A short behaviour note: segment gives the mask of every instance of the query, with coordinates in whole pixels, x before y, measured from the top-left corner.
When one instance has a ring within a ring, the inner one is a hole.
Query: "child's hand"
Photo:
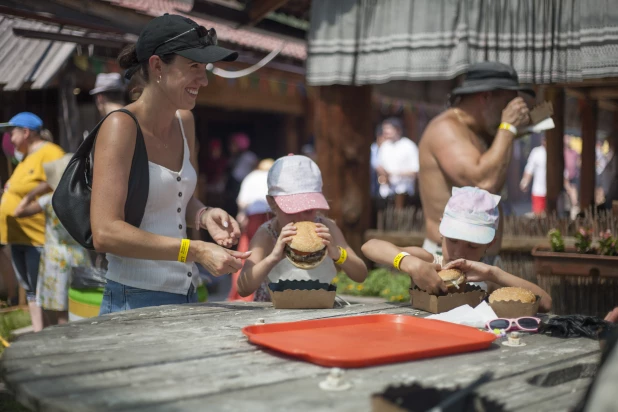
[[[472,261],[464,259],[459,259],[448,263],[443,269],[458,269],[465,273],[468,281],[473,282],[481,282],[492,281],[492,266],[479,262]]]
[[[285,246],[291,242],[293,237],[297,231],[295,227],[293,221],[282,228],[281,232],[273,249],[270,255],[277,263],[285,257],[284,249],[285,251]]]
[[[441,269],[440,265],[423,261],[412,256],[405,256],[400,264],[400,270],[406,273],[410,276],[417,287],[431,294],[437,295],[441,292],[447,293],[447,287],[437,273]]]
[[[340,256],[340,252],[338,247],[332,243],[332,237],[329,228],[323,224],[319,223],[316,223],[316,232],[326,246],[329,257],[334,260],[338,260]]]

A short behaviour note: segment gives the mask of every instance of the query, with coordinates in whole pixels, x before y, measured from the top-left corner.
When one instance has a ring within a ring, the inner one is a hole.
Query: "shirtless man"
[[[475,186],[495,194],[499,193],[505,182],[513,144],[519,129],[527,125],[529,121],[529,111],[524,99],[517,94],[520,90],[534,96],[534,92],[520,85],[515,70],[510,66],[494,62],[482,62],[470,66],[462,86],[452,91],[455,101],[452,107],[432,120],[424,132],[419,145],[420,159],[420,193],[426,226],[426,237],[423,248],[432,253],[440,253],[440,240],[439,225],[446,204],[451,195],[452,187]],[[495,255],[500,249],[502,229],[502,220],[500,220],[497,241],[488,254]]]

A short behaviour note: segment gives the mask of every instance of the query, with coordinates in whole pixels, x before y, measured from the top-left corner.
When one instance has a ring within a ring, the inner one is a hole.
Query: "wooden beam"
[[[599,108],[606,111],[617,112],[618,110],[618,102],[615,100],[599,100]]]
[[[126,32],[139,35],[146,24],[151,21],[153,17],[129,9],[124,7],[118,6],[105,2],[90,0],[52,0],[53,2],[91,16],[94,16],[114,22],[126,29]]]
[[[17,28],[13,27],[12,29],[13,33],[17,36],[28,38],[39,39],[88,45],[92,44],[96,46],[120,49],[124,47],[129,42],[122,39],[108,39],[83,35],[81,36],[42,31]]]
[[[588,98],[595,100],[613,99],[618,98],[618,87],[604,87],[602,88],[593,88],[588,90],[587,93]]]
[[[610,88],[604,88],[600,89],[596,88],[592,89],[588,88],[568,88],[564,90],[568,96],[575,97],[579,99],[584,99],[589,98],[593,100],[598,100],[600,109],[613,112],[618,111],[618,102],[612,99],[618,99],[618,91]]]
[[[565,94],[570,97],[574,97],[580,99],[586,98],[587,96],[587,89],[583,88],[565,88]]]
[[[58,16],[47,12],[33,11],[4,6],[0,6],[0,14],[11,16],[21,17],[29,19],[58,25],[75,27],[104,32],[108,32],[120,34],[124,34],[124,32],[115,28],[100,24],[91,23],[80,20]]]
[[[225,79],[210,80],[208,87],[203,89],[198,95],[196,101],[198,105],[217,107],[223,108],[231,110],[267,112],[302,116],[304,113],[305,98],[297,95],[273,95],[262,89],[255,89],[250,87],[243,90],[230,87]]]
[[[364,232],[369,228],[370,219],[369,166],[369,148],[373,140],[372,117],[371,86],[352,86],[334,85],[317,88],[315,119],[315,142],[318,162],[324,179],[324,193],[330,204],[329,216],[334,219],[345,235],[349,245],[359,254],[362,245]]]
[[[588,99],[580,100],[580,108],[582,127],[582,153],[580,193],[580,206],[584,212],[589,206],[595,206],[594,197],[596,182],[596,155],[595,150],[597,129],[598,105],[596,101]]]
[[[252,26],[264,19],[268,14],[284,5],[289,0],[251,0],[248,4],[246,8],[248,15],[248,21],[247,25]]]
[[[209,19],[221,20],[238,27],[249,25],[250,19],[249,15],[246,11],[225,6],[207,1],[201,1],[195,0],[192,10],[188,14],[193,17]],[[272,33],[304,40],[306,39],[306,31],[269,19],[263,19],[254,24],[255,28]]]
[[[565,92],[562,87],[551,86],[546,89],[545,96],[553,105],[554,113],[553,119],[555,124],[555,128],[545,132],[547,157],[546,168],[546,183],[547,187],[546,202],[546,211],[548,215],[556,210],[558,199],[563,189],[564,181],[564,134],[565,122],[564,118],[565,100]]]
[[[578,88],[601,87],[618,86],[618,77],[610,77],[608,78],[603,78],[587,79],[580,82],[558,83],[555,85],[559,87]]]

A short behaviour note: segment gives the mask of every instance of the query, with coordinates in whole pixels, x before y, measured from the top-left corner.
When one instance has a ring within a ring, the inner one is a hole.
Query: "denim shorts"
[[[39,270],[40,258],[43,247],[24,245],[11,245],[11,253],[12,261],[18,282],[26,292],[26,295],[28,302],[35,302]]]
[[[99,315],[147,307],[166,305],[190,303],[194,303],[198,302],[197,294],[193,285],[191,285],[186,295],[166,292],[148,290],[127,286],[111,280],[107,280],[100,309]]]

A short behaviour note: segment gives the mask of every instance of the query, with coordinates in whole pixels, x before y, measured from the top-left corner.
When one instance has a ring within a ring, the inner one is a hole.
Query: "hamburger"
[[[465,292],[466,277],[464,273],[458,269],[446,269],[438,272],[438,274],[443,281],[446,285],[448,289],[448,293]]]
[[[504,287],[494,291],[489,297],[489,304],[493,303],[509,301],[518,301],[524,303],[532,303],[536,302],[536,297],[532,291],[523,288],[517,287]]]
[[[285,246],[285,255],[294,265],[302,269],[308,270],[317,267],[325,258],[327,254],[327,249],[322,240],[316,232],[316,224],[308,220],[303,222],[298,222],[294,224],[297,230],[290,243]]]

